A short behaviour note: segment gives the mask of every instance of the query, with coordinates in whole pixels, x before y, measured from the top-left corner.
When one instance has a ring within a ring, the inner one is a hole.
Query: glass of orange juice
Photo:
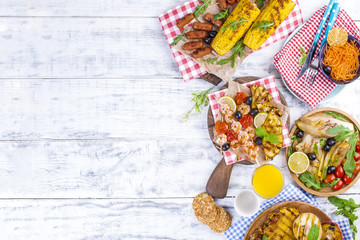
[[[252,179],[252,184],[256,193],[262,197],[265,198],[272,198],[279,194],[280,193],[282,189],[284,184],[284,180],[282,174],[278,168],[272,165],[268,164],[264,164],[264,165],[258,167],[254,172]]]

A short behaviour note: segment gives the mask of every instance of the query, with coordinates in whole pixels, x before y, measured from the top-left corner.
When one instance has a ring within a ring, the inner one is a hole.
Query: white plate
[[[338,85],[335,89],[326,96],[321,102],[322,103],[324,103],[332,99],[344,89],[345,85]],[[281,74],[280,74],[283,82],[287,89],[298,99],[303,102],[305,102],[298,94],[291,90],[290,86],[287,83],[284,79]],[[305,24],[303,24],[300,26],[295,30],[293,32],[287,39],[284,44],[283,47],[294,37],[303,26]]]

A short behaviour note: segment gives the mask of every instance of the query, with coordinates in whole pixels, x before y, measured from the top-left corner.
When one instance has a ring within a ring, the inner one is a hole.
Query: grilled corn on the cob
[[[213,41],[211,46],[218,54],[223,55],[229,51],[244,34],[249,28],[254,21],[258,16],[260,14],[260,10],[249,0],[241,0],[222,26]],[[235,21],[241,21],[237,25]],[[233,24],[234,27],[232,27],[228,24]]]
[[[254,50],[257,50],[272,34],[292,11],[295,5],[292,0],[271,0],[270,2],[264,9],[255,21],[246,35],[244,41],[245,45],[249,47]],[[259,28],[254,28],[255,24],[265,21],[269,23],[273,23],[273,25],[269,27],[261,29]]]

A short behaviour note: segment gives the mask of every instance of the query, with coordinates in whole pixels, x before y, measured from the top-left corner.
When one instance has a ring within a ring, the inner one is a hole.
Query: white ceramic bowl
[[[240,215],[245,217],[249,217],[253,215],[259,210],[260,206],[260,200],[256,193],[252,190],[247,189],[239,192],[236,196],[234,200],[234,205],[236,212]]]

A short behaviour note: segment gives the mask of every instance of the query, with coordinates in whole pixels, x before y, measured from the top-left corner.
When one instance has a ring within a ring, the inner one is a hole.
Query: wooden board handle
[[[219,163],[212,173],[207,183],[206,188],[207,193],[211,195],[216,198],[223,198],[226,196],[229,184],[229,182],[233,166],[233,164],[227,165],[226,164],[224,158],[219,162]]]

